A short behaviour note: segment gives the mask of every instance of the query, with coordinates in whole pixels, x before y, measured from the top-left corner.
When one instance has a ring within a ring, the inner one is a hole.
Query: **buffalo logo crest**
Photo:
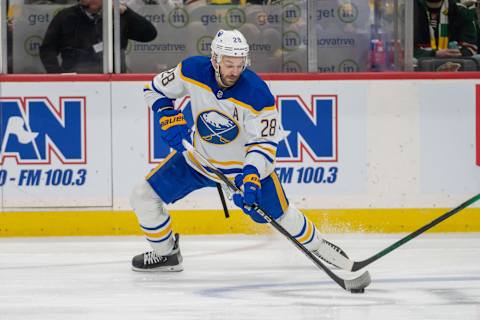
[[[234,140],[238,135],[239,129],[236,123],[226,115],[218,111],[214,110],[210,110],[202,112],[198,115],[197,122],[197,127],[198,133],[202,139],[210,143],[215,144],[227,144]]]

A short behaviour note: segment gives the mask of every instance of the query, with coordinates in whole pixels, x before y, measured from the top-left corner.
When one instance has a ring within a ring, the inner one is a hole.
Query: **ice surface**
[[[344,291],[286,240],[279,236],[182,236],[180,243],[184,259],[184,271],[179,273],[138,273],[130,270],[130,258],[148,248],[147,243],[139,237],[0,238],[0,320],[23,319],[61,320],[70,319],[173,319],[240,319],[244,320],[287,319],[380,320],[441,319],[480,320],[480,234],[427,234],[415,239],[369,266],[373,282],[364,294],[354,294]],[[326,237],[339,245],[355,260],[363,260],[396,241],[405,235],[383,235],[363,234],[345,235],[333,234]]]

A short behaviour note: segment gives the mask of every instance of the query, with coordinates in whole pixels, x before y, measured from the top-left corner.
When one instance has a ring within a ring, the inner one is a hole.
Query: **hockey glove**
[[[243,197],[241,194],[237,193],[233,195],[233,200],[236,206],[240,207],[245,213],[253,218],[259,215],[250,207],[254,204],[259,204],[261,199],[261,184],[258,171],[253,165],[248,165],[243,168],[243,174],[240,174],[235,177],[235,184],[239,189],[243,184]],[[253,219],[256,221],[258,219]]]
[[[174,149],[178,152],[182,152],[186,150],[185,149],[182,144],[182,139],[184,139],[191,143],[190,134],[190,130],[184,117],[183,113],[178,110],[168,108],[159,111],[160,115],[160,123],[161,127],[160,134],[162,138],[168,145],[170,147]]]

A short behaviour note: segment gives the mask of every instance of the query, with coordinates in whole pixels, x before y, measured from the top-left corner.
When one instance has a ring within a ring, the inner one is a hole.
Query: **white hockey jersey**
[[[197,56],[185,59],[175,68],[159,74],[143,88],[146,102],[155,112],[174,105],[174,100],[186,96],[190,96],[194,130],[193,143],[195,148],[221,170],[229,179],[233,179],[237,174],[242,173],[242,168],[248,164],[255,166],[259,170],[261,180],[271,174],[274,169],[277,147],[279,139],[279,119],[275,104],[275,100],[265,82],[258,77],[253,71],[246,69],[234,86],[224,90],[216,83],[214,70],[209,58]],[[216,176],[212,174],[189,154],[185,153],[187,162],[200,173],[218,182]]]

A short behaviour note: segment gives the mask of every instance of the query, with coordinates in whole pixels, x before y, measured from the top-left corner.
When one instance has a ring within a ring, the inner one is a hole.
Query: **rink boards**
[[[284,135],[277,152],[277,173],[292,203],[304,210],[326,232],[366,231],[377,232],[399,232],[413,230],[480,192],[480,75],[475,73],[451,74],[402,74],[303,74],[263,75],[276,98]],[[0,236],[140,234],[127,200],[132,187],[168,155],[169,150],[158,137],[158,121],[145,105],[142,95],[142,87],[153,75],[28,76],[0,76],[1,137],[0,182],[1,191]],[[265,233],[269,229],[252,223],[238,211],[234,211],[230,219],[223,218],[216,190],[201,190],[169,207],[177,231],[193,234],[224,233]],[[480,206],[476,204],[437,227],[433,231],[480,231]],[[177,107],[184,108],[190,123],[189,98],[177,99]]]

